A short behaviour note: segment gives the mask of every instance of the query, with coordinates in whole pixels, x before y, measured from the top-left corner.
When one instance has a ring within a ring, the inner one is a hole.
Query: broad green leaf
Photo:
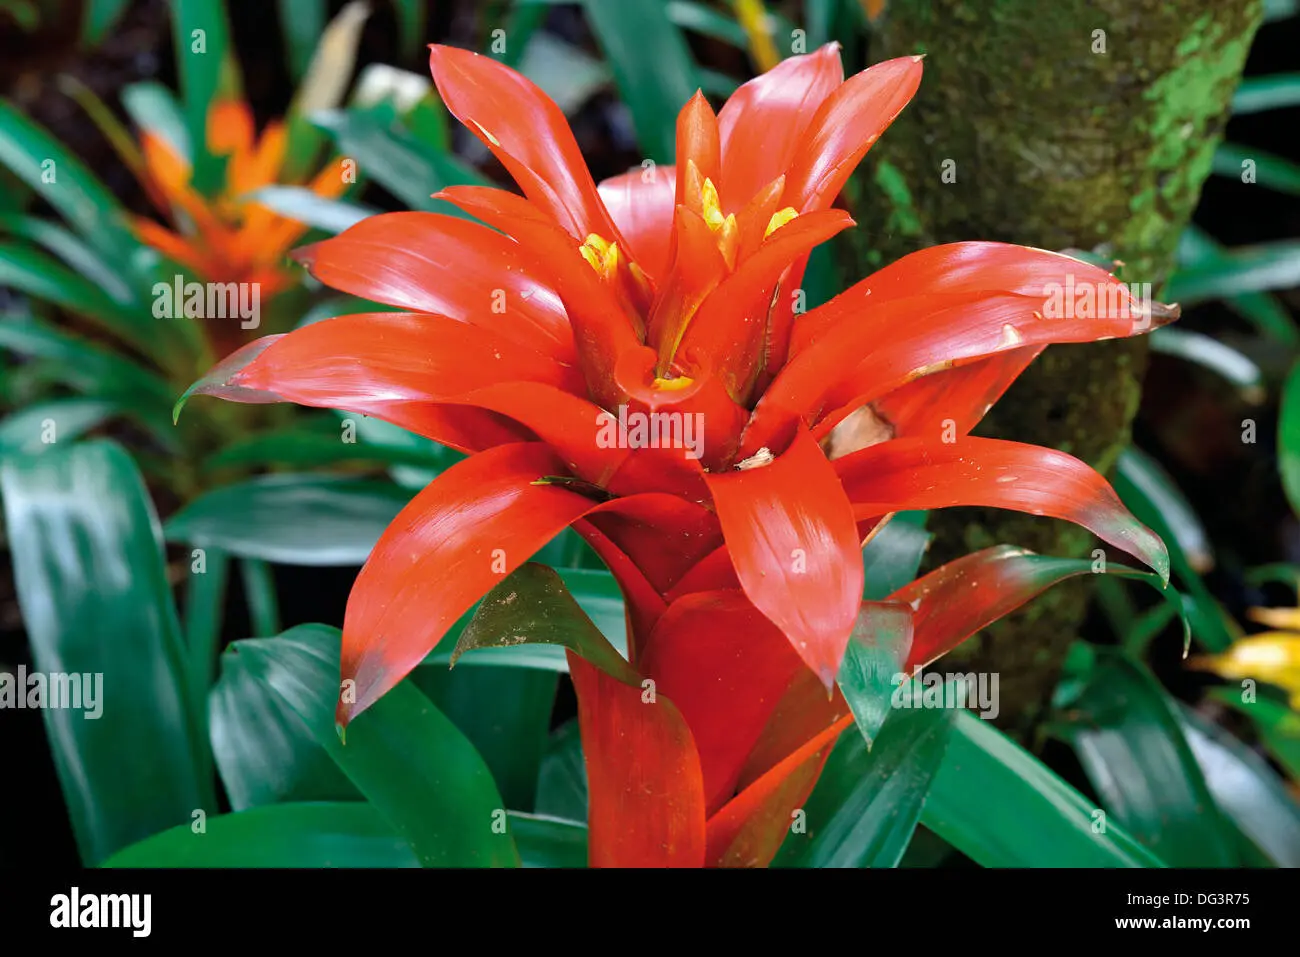
[[[1172,867],[1227,867],[1240,865],[1232,837],[1183,736],[1170,699],[1153,676],[1117,649],[1098,647],[1085,689],[1071,704],[1069,723],[1058,726],[1073,748],[1109,815]]]
[[[1293,365],[1286,378],[1281,393],[1277,442],[1279,459],[1279,471],[1284,491],[1293,512],[1300,515],[1300,360]]]
[[[545,33],[539,33],[530,40],[516,69],[540,88],[567,114],[574,114],[598,91],[609,84],[612,75],[609,67],[577,46]]]
[[[352,435],[338,419],[326,417],[303,422],[284,429],[247,435],[224,447],[204,462],[203,469],[246,468],[273,465],[307,468],[339,464],[405,465],[437,470],[444,467],[444,460],[433,446],[423,449],[412,446],[391,445],[366,441],[358,432]]]
[[[223,0],[176,0],[172,8],[173,40],[183,104],[183,113],[189,142],[192,147],[192,186],[202,194],[211,196],[220,184],[222,165],[206,146],[208,112],[222,86],[223,71],[230,44]]]
[[[221,675],[208,696],[210,737],[216,765],[233,811],[282,802],[360,800],[361,795],[327,753],[309,727],[285,701],[252,672],[246,656],[231,650],[221,656]]]
[[[467,660],[453,670],[427,666],[416,669],[410,678],[466,737],[482,757],[491,772],[507,808],[522,811],[533,810],[540,766],[548,737],[549,725],[559,681],[556,671],[478,666]]]
[[[1185,306],[1209,299],[1232,297],[1274,289],[1284,289],[1300,286],[1300,240],[1280,240],[1225,251],[1221,256],[1202,265],[1176,272],[1168,281],[1164,297]]]
[[[108,868],[377,868],[418,867],[418,860],[407,843],[373,806],[360,802],[289,803],[258,807],[208,818],[204,831],[196,833],[189,825],[175,827],[124,849],[102,865]]]
[[[0,231],[7,232],[37,244],[61,259],[63,263],[101,289],[118,305],[142,305],[144,299],[119,276],[113,267],[104,262],[98,254],[74,234],[52,222],[32,216],[8,214],[0,214]]]
[[[567,722],[552,733],[540,770],[535,806],[538,813],[575,821],[586,821],[588,804],[587,778],[578,720],[574,718]]]
[[[1164,864],[1116,823],[1107,820],[1101,830],[1101,811],[1049,768],[987,722],[963,710],[956,717],[946,753],[931,786],[921,818],[924,825],[975,862],[986,867],[1160,867]]]
[[[103,41],[125,12],[129,4],[129,0],[88,0],[84,7],[81,34],[82,43],[93,48]]]
[[[1149,337],[1152,351],[1182,359],[1200,366],[1217,375],[1239,390],[1248,401],[1261,402],[1265,396],[1263,374],[1257,364],[1242,353],[1207,335],[1175,327],[1157,328]]]
[[[679,112],[701,85],[696,66],[680,29],[667,17],[662,0],[624,0],[616,4],[602,0],[584,0],[583,7],[589,24],[612,70],[623,100],[630,110],[638,141],[646,156],[660,163],[672,162],[675,155],[676,119]]]
[[[470,743],[440,711],[408,680],[399,684],[348,725],[346,743],[340,739],[334,724],[335,707],[340,697],[339,668],[340,632],[327,626],[311,625],[294,628],[276,638],[244,640],[233,644],[236,654],[247,657],[246,667],[295,712],[361,793],[406,837],[424,866],[519,866],[519,857],[506,820],[505,807],[486,765]]]
[[[381,210],[359,204],[349,203],[319,195],[307,187],[275,185],[264,187],[248,195],[246,199],[257,203],[285,217],[332,234],[340,233],[365,218],[378,214]]]
[[[17,454],[33,454],[62,447],[102,424],[120,411],[113,404],[102,400],[70,398],[52,400],[29,406],[0,419],[0,458]]]
[[[1187,742],[1202,770],[1214,800],[1248,838],[1280,867],[1300,867],[1300,806],[1281,780],[1265,761],[1230,734],[1185,706],[1180,706],[1179,712]]]
[[[804,808],[806,831],[788,836],[772,866],[782,867],[897,867],[912,838],[932,781],[944,755],[955,712],[950,709],[897,710],[887,719],[874,745],[868,745],[861,735],[842,734]]]
[[[669,20],[681,29],[689,30],[710,38],[718,40],[743,50],[748,47],[748,38],[742,26],[729,16],[702,3],[691,0],[668,0],[665,7]]]
[[[524,867],[567,868],[586,868],[588,859],[587,830],[585,825],[569,820],[511,811],[509,817]]]
[[[1233,115],[1243,115],[1268,110],[1300,106],[1300,73],[1275,73],[1262,76],[1247,77],[1242,79],[1233,97],[1232,110]]]
[[[305,475],[268,475],[210,491],[185,506],[166,523],[167,540],[195,546],[220,548],[235,556],[303,566],[347,566],[364,564],[376,541],[410,499],[409,493],[388,482]]]
[[[216,812],[206,743],[202,739],[198,704],[190,697],[178,622],[167,579],[157,518],[135,466],[120,446],[96,440],[34,457],[9,459],[0,468],[0,487],[19,600],[36,669],[51,681],[61,675],[94,676],[81,708],[48,708],[42,712],[82,862],[94,866],[119,849],[170,826],[190,822],[194,811]]]

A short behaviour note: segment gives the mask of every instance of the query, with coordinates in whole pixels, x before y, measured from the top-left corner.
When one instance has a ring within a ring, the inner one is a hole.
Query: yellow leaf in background
[[[1237,641],[1223,654],[1197,659],[1193,666],[1214,672],[1225,678],[1235,679],[1252,678],[1277,686],[1287,692],[1293,708],[1300,709],[1300,634],[1284,631],[1273,631],[1251,636]],[[1294,610],[1274,609],[1279,612],[1290,611],[1294,614]]]

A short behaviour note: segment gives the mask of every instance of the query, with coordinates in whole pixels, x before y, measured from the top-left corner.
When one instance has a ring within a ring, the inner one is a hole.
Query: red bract
[[[380,214],[300,254],[318,280],[345,292],[412,311],[335,318],[241,349],[196,388],[239,401],[288,401],[373,415],[472,454],[421,491],[385,533],[354,585],[343,631],[342,678],[355,680],[356,698],[338,706],[344,724],[403,678],[480,597],[570,524],[607,562],[627,598],[631,674],[654,680],[662,706],[646,705],[638,686],[570,653],[589,774],[592,863],[608,865],[766,864],[850,715],[833,683],[854,627],[901,606],[863,603],[862,543],[892,512],[967,504],[1008,508],[1075,521],[1168,575],[1163,544],[1126,511],[1104,480],[1078,459],[1044,448],[968,437],[983,414],[1045,345],[1133,335],[1150,327],[1150,312],[1105,271],[1056,253],[995,243],[954,243],[907,256],[814,311],[800,315],[798,291],[808,251],[852,223],[832,204],[853,168],[919,87],[921,58],[891,59],[844,81],[836,46],[789,59],[741,88],[717,115],[698,94],[678,118],[678,164],[593,182],[560,110],[529,81],[485,56],[434,46],[431,72],[447,105],[505,165],[525,193],[458,187],[439,194],[488,225],[430,213]],[[900,593],[915,619],[914,648],[942,651],[1046,586],[1009,573],[1005,555],[981,553]],[[1051,309],[1053,285],[1087,292],[1103,308]],[[537,484],[544,475],[581,481]]]

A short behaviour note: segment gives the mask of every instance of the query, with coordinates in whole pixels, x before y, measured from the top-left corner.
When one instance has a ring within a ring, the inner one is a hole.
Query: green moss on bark
[[[874,42],[873,59],[925,52],[925,78],[913,103],[873,149],[849,196],[862,227],[853,252],[859,274],[932,243],[976,239],[1000,240],[1051,249],[1087,249],[1124,261],[1121,279],[1161,286],[1172,267],[1178,236],[1190,218],[1226,120],[1228,106],[1263,9],[1255,0],[891,0]],[[1145,341],[1138,339],[1049,348],[994,409],[978,433],[1061,448],[1108,472],[1128,440],[1145,366]],[[1061,660],[1084,612],[1088,583],[1077,581],[1053,589],[1025,610],[988,630],[959,651],[963,665],[1001,671],[1002,719],[1015,731],[1031,723],[1054,684]],[[1084,556],[1094,544],[1088,534],[1064,523],[995,511],[955,510],[934,516],[938,536],[929,564],[1002,541],[1050,554]]]

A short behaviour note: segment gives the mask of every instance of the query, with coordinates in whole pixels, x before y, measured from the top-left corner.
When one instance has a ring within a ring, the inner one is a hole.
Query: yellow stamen
[[[775,231],[790,222],[798,216],[798,212],[793,207],[787,207],[778,211],[772,215],[765,230],[764,239],[768,237]]]
[[[706,178],[701,189],[702,204],[703,210],[702,214],[705,221],[715,233],[725,225],[725,219],[721,210],[718,191],[710,178]]]
[[[679,391],[687,388],[694,383],[693,377],[679,376],[672,378],[659,378],[657,377],[653,380],[652,387],[658,390],[667,391]]]
[[[595,233],[588,235],[579,250],[582,256],[598,275],[607,280],[612,280],[617,274],[620,257],[620,253],[616,243],[612,243]]]

